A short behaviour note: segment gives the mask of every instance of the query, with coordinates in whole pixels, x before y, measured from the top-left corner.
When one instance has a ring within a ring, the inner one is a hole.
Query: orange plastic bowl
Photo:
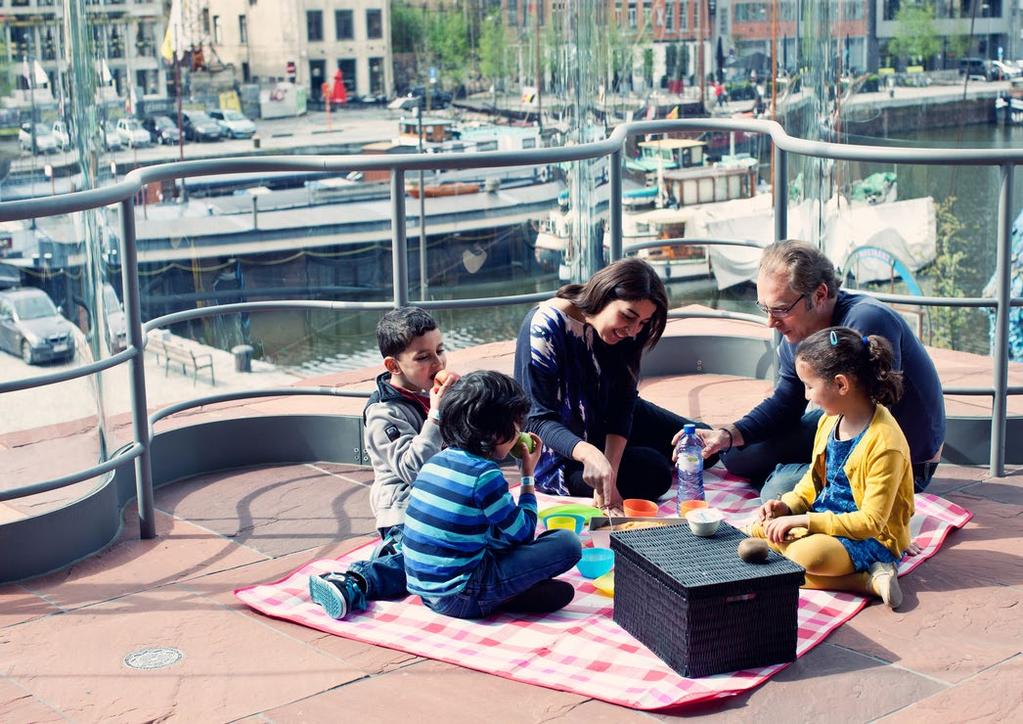
[[[679,508],[679,517],[685,517],[687,513],[691,510],[699,509],[708,507],[708,504],[706,500],[692,499],[694,500],[685,500],[680,503]]]
[[[625,499],[623,503],[624,512],[626,517],[651,517],[656,516],[658,510],[658,506],[655,502],[643,499]]]

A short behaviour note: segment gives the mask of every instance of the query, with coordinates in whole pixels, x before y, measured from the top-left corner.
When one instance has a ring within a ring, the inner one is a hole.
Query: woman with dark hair
[[[594,496],[596,506],[620,509],[623,497],[656,500],[670,488],[672,477],[672,437],[688,420],[639,398],[637,388],[642,353],[656,345],[666,326],[668,299],[664,285],[649,264],[633,257],[616,262],[595,273],[585,284],[564,285],[553,298],[528,311],[518,336],[515,359],[515,376],[533,401],[525,428],[543,439],[543,448],[536,470],[536,488],[551,495]]]

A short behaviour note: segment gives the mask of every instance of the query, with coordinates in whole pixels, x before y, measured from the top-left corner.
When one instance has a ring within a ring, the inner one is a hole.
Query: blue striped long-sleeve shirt
[[[533,540],[537,520],[537,505],[534,493],[522,492],[517,505],[510,493],[507,481],[494,461],[456,448],[449,448],[433,456],[422,468],[413,486],[406,514],[403,545],[408,591],[424,597],[439,597],[460,592],[488,549],[505,548]]]

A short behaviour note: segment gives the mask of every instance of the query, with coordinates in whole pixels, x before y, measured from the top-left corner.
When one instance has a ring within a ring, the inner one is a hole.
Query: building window
[[[247,17],[243,15],[238,16],[239,36],[239,43],[244,44],[248,42],[247,33]]]
[[[222,45],[222,31],[221,16],[213,16],[213,43],[216,45]]]
[[[379,57],[371,57],[369,60],[369,86],[371,95],[383,95],[383,71],[384,65],[383,58]]]
[[[509,25],[516,26],[519,24],[518,11],[518,5],[517,0],[508,0],[507,4],[508,22]]]
[[[382,12],[378,9],[370,9],[366,11],[367,39],[379,39],[383,37],[382,18]]]
[[[210,32],[210,16],[208,8],[203,8],[201,14],[201,20],[203,32],[207,34]]]
[[[356,90],[356,60],[352,58],[339,58],[337,61],[337,67],[342,74],[342,78],[345,89],[350,94],[354,94]]]
[[[335,10],[335,22],[336,40],[350,40],[354,39],[353,10]]]
[[[684,31],[688,29],[688,0],[681,0],[679,7],[679,27],[680,31]]]
[[[634,0],[630,0],[628,8],[628,23],[629,27],[633,28],[637,28],[637,13],[636,4]]]
[[[307,18],[307,40],[311,42],[323,41],[323,15],[321,10],[310,10],[306,12]]]
[[[675,7],[673,0],[669,0],[665,9],[665,28],[670,31],[674,29]]]

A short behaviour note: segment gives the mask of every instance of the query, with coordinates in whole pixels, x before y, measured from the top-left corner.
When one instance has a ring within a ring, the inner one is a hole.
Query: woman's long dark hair
[[[837,374],[843,374],[854,379],[874,402],[890,407],[901,398],[903,388],[902,373],[892,369],[893,355],[891,344],[886,338],[878,335],[862,336],[856,331],[847,327],[831,327],[810,335],[797,348],[796,359],[804,362],[822,379],[832,381]]]
[[[626,258],[613,263],[597,272],[584,284],[571,284],[563,286],[556,292],[556,297],[567,300],[589,317],[595,315],[616,299],[633,302],[647,300],[655,304],[655,310],[650,320],[631,343],[624,339],[619,345],[628,345],[627,364],[634,375],[638,375],[640,361],[643,349],[652,349],[664,333],[667,317],[668,299],[664,284],[650,265],[638,258]]]

